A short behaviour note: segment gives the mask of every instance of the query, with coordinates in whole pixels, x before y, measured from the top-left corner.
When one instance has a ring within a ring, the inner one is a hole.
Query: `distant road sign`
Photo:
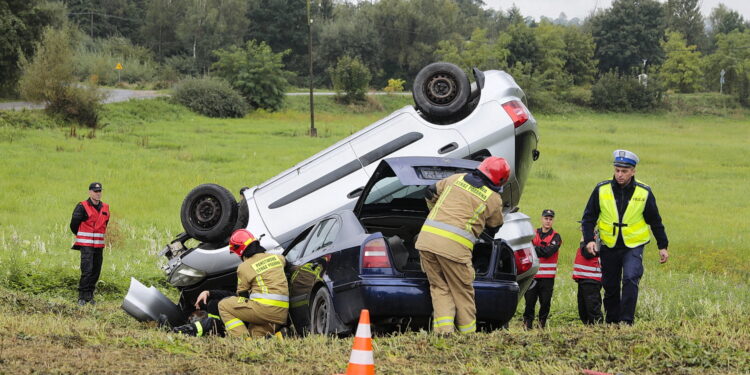
[[[121,63],[117,63],[116,67],[114,68],[117,70],[121,70],[123,69],[123,65],[122,67]]]

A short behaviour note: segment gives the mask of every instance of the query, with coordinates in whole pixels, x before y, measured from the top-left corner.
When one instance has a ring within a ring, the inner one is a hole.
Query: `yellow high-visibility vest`
[[[627,247],[632,248],[642,245],[650,241],[650,233],[649,228],[644,218],[643,213],[647,199],[649,194],[648,190],[641,186],[639,182],[636,186],[633,194],[627,206],[621,222],[619,220],[619,214],[611,184],[605,184],[599,187],[599,200],[600,212],[597,224],[601,241],[610,248],[614,246],[621,230],[624,243]]]

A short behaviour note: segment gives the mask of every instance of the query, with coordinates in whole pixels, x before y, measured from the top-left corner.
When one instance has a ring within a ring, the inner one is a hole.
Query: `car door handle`
[[[358,188],[353,190],[347,194],[347,198],[352,199],[360,196],[362,193],[364,189],[363,185],[362,187],[358,187]]]
[[[438,150],[439,155],[440,154],[444,154],[455,150],[459,147],[458,146],[456,142],[453,142],[449,144],[444,146]]]

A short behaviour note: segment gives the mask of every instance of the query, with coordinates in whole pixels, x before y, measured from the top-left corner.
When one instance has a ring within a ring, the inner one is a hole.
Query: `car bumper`
[[[433,313],[428,281],[423,279],[364,278],[362,280],[334,289],[336,310],[343,323],[348,325],[355,323],[361,309],[368,309],[373,320],[406,317],[415,318],[428,317]],[[477,321],[500,322],[506,322],[510,320],[515,312],[519,295],[519,288],[517,283],[513,281],[478,280],[474,282]]]

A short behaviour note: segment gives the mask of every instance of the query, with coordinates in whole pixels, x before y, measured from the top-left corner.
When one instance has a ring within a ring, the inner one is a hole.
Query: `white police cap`
[[[613,162],[614,166],[623,167],[635,167],[639,161],[638,156],[632,152],[625,150],[620,149],[614,151],[613,154],[614,158]]]

